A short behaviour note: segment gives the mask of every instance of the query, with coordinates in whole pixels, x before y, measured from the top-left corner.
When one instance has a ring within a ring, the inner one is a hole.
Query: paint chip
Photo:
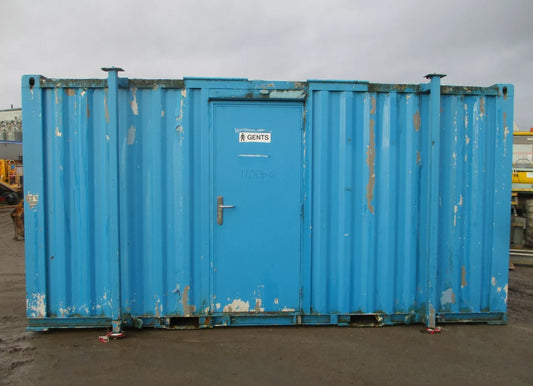
[[[133,87],[132,92],[133,99],[134,100],[130,101],[131,108],[134,115],[138,115],[138,105],[136,99],[136,93],[137,89]]]

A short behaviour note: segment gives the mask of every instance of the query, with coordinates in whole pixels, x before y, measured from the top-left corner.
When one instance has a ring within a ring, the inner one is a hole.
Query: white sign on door
[[[239,143],[250,142],[267,143],[271,143],[271,133],[248,132],[247,132],[240,132],[238,133]]]

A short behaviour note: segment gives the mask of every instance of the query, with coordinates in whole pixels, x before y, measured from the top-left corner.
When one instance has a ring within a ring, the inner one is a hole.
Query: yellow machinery
[[[10,185],[15,188],[17,188],[21,185],[22,169],[22,162],[13,160],[0,159],[0,182]]]
[[[512,183],[512,219],[511,224],[512,228],[511,237],[511,246],[517,248],[524,246],[533,247],[533,132],[513,132],[513,160]]]

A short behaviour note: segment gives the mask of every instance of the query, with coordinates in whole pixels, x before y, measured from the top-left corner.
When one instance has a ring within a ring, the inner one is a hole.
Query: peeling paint
[[[418,132],[420,130],[421,124],[421,120],[420,113],[418,110],[413,116],[413,124],[416,132]]]
[[[104,96],[104,101],[105,115],[106,123],[110,124],[109,123],[110,121],[108,108],[107,103],[107,96]]]
[[[67,96],[72,97],[70,96],[75,96],[76,94],[75,90],[71,88],[67,88],[66,91]]]
[[[464,123],[465,129],[468,128],[468,122],[469,124],[468,117],[468,106],[465,102],[464,107],[465,112]]]
[[[279,304],[279,299],[277,298],[274,299],[274,304]]]
[[[485,99],[482,97],[481,97],[479,102],[480,106],[480,118],[482,118],[484,116],[485,112]]]
[[[286,306],[280,311],[285,312],[295,312],[295,309],[293,308],[287,308]]]
[[[30,316],[36,318],[44,318],[46,315],[46,297],[44,293],[33,293],[30,299],[27,299],[26,307],[29,312]]]
[[[372,205],[373,196],[374,192],[375,178],[375,136],[374,129],[375,121],[372,119],[370,119],[369,132],[369,145],[367,151],[367,164],[369,168],[369,176],[367,184],[367,191],[366,195],[367,201],[367,206],[370,212],[374,215],[374,209]],[[375,104],[375,99],[371,98],[374,100],[374,106]]]
[[[258,299],[260,298],[256,299],[255,307],[254,311],[258,313],[260,312],[264,312],[264,307],[261,307],[262,303],[262,299]]]
[[[176,131],[179,139],[180,144],[182,144],[184,137],[184,131],[183,126],[179,125],[176,127]]]
[[[161,113],[161,118],[163,118],[165,114],[165,110],[162,110]]]
[[[105,139],[106,137],[106,141],[109,141],[110,139],[109,135],[106,134]]]
[[[29,192],[28,191],[25,198],[27,203],[30,208],[33,208],[38,204],[39,200],[39,195],[37,194],[32,194]]]
[[[373,115],[376,113],[376,99],[375,97],[371,97],[371,107],[370,114]]]
[[[505,296],[504,300],[505,304],[507,304],[508,296],[508,285],[507,283],[504,287]]]
[[[132,89],[132,95],[133,99],[134,100],[130,101],[131,108],[134,115],[138,115],[138,105],[136,99],[136,93],[137,89],[135,88]]]
[[[492,277],[491,282],[492,286],[496,286],[497,284],[496,278],[494,277]]]
[[[249,312],[250,307],[249,302],[245,302],[240,299],[234,299],[233,302],[223,307],[223,312]]]
[[[504,142],[506,142],[506,139],[509,133],[509,129],[507,125],[507,115],[505,111],[503,114],[504,136]]]
[[[189,305],[189,293],[190,287],[188,284],[184,289],[182,298],[183,314],[186,316],[190,316],[194,313],[195,309],[195,305]]]
[[[468,135],[466,133],[465,135],[465,142],[467,146],[470,142],[470,139]]]
[[[135,143],[136,131],[135,127],[132,124],[128,130],[127,139],[127,143],[128,145],[132,145]]]
[[[221,303],[216,303],[215,308],[216,306],[216,310],[219,310],[221,306]]]
[[[466,280],[466,268],[463,264],[461,274],[461,288],[463,288],[467,286],[468,284]]]
[[[450,288],[443,292],[442,293],[441,298],[440,300],[442,305],[450,304],[455,303],[455,295],[452,288]]]
[[[62,136],[62,132],[60,131],[59,127],[56,127],[55,130],[55,135],[56,137],[60,137]]]

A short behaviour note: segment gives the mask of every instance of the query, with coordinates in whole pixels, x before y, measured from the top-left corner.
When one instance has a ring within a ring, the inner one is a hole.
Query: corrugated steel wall
[[[272,97],[305,102],[306,116],[304,170],[305,213],[302,264],[302,316],[310,317],[309,322],[341,323],[337,316],[324,320],[310,316],[379,314],[384,323],[421,321],[433,325],[436,318],[505,321],[506,313],[513,86],[501,85],[485,88],[441,87],[438,76],[421,85],[383,85],[360,82],[250,82],[246,80],[216,80],[154,81],[121,79],[112,70],[108,80],[52,80],[39,76],[23,77],[23,105],[26,190],[26,267],[30,328],[118,324],[142,317],[154,326],[165,325],[161,318],[176,316],[209,316],[214,312],[211,288],[211,238],[212,202],[209,191],[211,163],[209,101],[215,99],[262,99],[261,90],[269,89]],[[302,323],[302,318],[279,323]],[[205,319],[206,325],[218,322]]]

